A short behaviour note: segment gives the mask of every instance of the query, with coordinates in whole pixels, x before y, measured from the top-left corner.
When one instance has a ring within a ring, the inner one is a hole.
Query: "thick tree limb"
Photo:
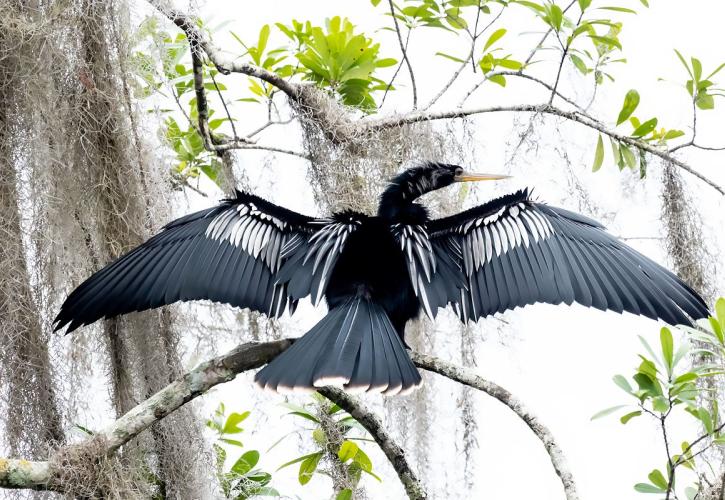
[[[483,392],[495,398],[507,406],[518,415],[542,442],[549,456],[553,466],[562,483],[567,500],[578,500],[579,498],[574,481],[563,452],[559,447],[551,431],[539,421],[538,417],[534,414],[516,397],[507,390],[500,386],[484,379],[468,368],[457,366],[434,357],[411,351],[411,356],[414,362],[418,367],[438,374]]]
[[[257,368],[269,362],[292,344],[292,338],[264,343],[252,342],[243,344],[223,355],[201,364],[134,408],[105,429],[95,434],[92,439],[73,445],[77,448],[100,449],[102,454],[111,455],[136,436],[180,407],[219,384],[232,380],[241,372]],[[476,375],[470,370],[453,365],[437,358],[413,352],[412,356],[417,366],[486,392],[508,406],[522,418],[543,442],[562,481],[569,500],[576,499],[573,481],[564,461],[563,454],[548,429],[508,391]],[[410,497],[416,499],[427,498],[426,493],[407,460],[403,451],[385,431],[379,419],[354,398],[335,388],[327,387],[319,391],[349,413],[367,429],[389,459]],[[65,486],[57,480],[57,473],[52,469],[52,456],[50,461],[31,461],[0,458],[0,488],[64,491]],[[60,453],[66,448],[61,448],[56,453]]]
[[[422,500],[427,498],[427,494],[422,485],[410,466],[403,450],[394,441],[384,428],[382,422],[356,398],[335,387],[323,387],[318,392],[335,403],[347,412],[369,432],[393,466],[401,481],[409,498],[415,500]]]

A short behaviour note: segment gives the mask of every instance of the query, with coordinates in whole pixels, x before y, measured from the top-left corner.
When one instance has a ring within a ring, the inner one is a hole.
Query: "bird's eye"
[[[454,174],[455,176],[459,176],[463,174],[463,168],[459,167],[458,166],[455,170]]]

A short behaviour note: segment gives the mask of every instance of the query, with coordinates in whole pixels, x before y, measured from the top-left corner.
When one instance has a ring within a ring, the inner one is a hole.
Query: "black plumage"
[[[286,311],[293,313],[299,300],[308,296],[317,304],[324,296],[330,312],[296,343],[256,375],[258,385],[273,390],[309,389],[334,382],[352,390],[373,390],[395,393],[412,390],[422,380],[404,348],[404,325],[423,311],[434,319],[439,308],[450,305],[463,322],[533,303],[578,303],[603,310],[624,311],[677,324],[708,316],[708,308],[698,294],[673,274],[607,233],[602,225],[582,215],[533,201],[525,189],[449,217],[431,220],[425,207],[414,201],[422,195],[458,181],[494,179],[502,177],[467,173],[455,165],[429,163],[401,172],[382,194],[377,216],[370,216],[348,211],[324,219],[304,216],[242,191],[218,206],[174,220],[153,238],[90,277],[69,295],[56,319],[56,330],[68,326],[68,332],[97,320],[185,300],[206,299],[252,309],[277,318]]]

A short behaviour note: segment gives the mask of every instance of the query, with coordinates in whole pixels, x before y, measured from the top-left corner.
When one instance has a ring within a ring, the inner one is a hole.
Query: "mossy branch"
[[[62,492],[71,491],[79,486],[63,484],[61,470],[54,470],[55,457],[61,456],[71,448],[81,452],[86,448],[96,453],[99,459],[112,456],[120,448],[155,423],[160,421],[183,405],[208,391],[216,385],[233,380],[239,373],[260,367],[269,362],[291,345],[294,340],[285,339],[277,341],[245,343],[227,353],[201,364],[138,405],[106,428],[85,441],[57,449],[47,461],[34,461],[0,458],[0,488],[46,490]],[[522,419],[543,443],[562,482],[568,500],[578,499],[571,473],[566,465],[563,454],[550,431],[512,394],[494,383],[485,380],[470,370],[434,357],[412,352],[411,356],[418,367],[431,371],[487,393],[508,406]],[[409,497],[413,499],[427,498],[427,493],[408,461],[403,450],[387,432],[379,419],[357,399],[334,387],[320,388],[320,393],[340,406],[365,427],[384,452],[398,475]]]

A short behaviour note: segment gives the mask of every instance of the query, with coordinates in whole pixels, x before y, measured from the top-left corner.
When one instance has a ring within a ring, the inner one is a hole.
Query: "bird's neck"
[[[415,201],[421,194],[409,184],[405,184],[391,183],[381,196],[378,208],[378,216],[391,223],[420,224],[428,220],[429,216],[426,208]]]

